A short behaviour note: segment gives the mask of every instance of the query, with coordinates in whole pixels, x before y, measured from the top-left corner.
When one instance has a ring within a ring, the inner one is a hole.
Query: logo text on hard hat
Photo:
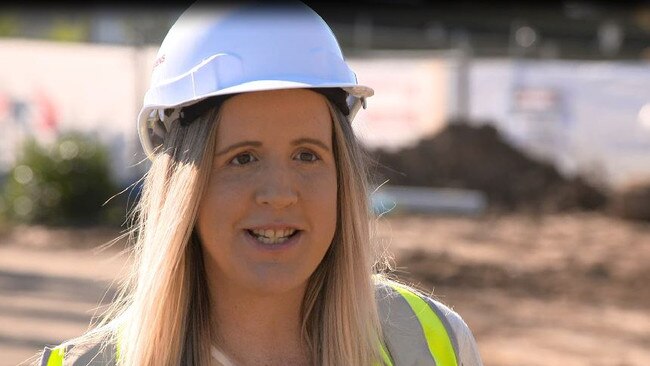
[[[158,66],[165,61],[165,54],[162,55],[156,59],[153,65],[153,69],[154,69]]]

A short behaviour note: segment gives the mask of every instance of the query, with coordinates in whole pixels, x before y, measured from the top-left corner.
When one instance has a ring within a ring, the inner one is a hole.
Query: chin
[[[309,277],[304,275],[293,275],[286,273],[277,273],[277,271],[266,271],[250,273],[250,278],[247,279],[243,285],[258,293],[266,295],[275,295],[304,289]]]

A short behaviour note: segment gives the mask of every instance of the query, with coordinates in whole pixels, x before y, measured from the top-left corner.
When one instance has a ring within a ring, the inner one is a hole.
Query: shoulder
[[[389,348],[400,353],[408,353],[412,359],[414,354],[420,354],[421,359],[431,358],[427,340],[423,333],[422,322],[426,320],[426,313],[432,315],[430,321],[434,332],[437,325],[437,332],[442,334],[446,333],[458,361],[458,365],[471,366],[477,366],[482,364],[475,339],[469,327],[460,315],[449,307],[439,301],[433,299],[411,288],[392,281],[381,281],[376,284],[376,295],[381,325]],[[432,312],[424,312],[417,308],[419,306],[428,307]],[[395,354],[396,361],[401,357]],[[417,298],[420,301],[412,301]]]
[[[114,366],[116,363],[116,347],[111,343],[104,341],[93,341],[77,345],[75,344],[65,343],[59,346],[51,348],[46,346],[43,351],[39,365],[44,366]]]

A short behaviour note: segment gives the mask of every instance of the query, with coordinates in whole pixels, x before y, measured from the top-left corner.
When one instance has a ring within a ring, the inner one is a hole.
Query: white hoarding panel
[[[448,81],[447,68],[443,59],[433,58],[374,58],[350,60],[351,67],[357,74],[359,83],[374,88],[376,94],[368,100],[368,108],[359,112],[353,124],[355,131],[365,145],[372,148],[379,147],[396,148],[411,144],[424,136],[432,134],[439,130],[443,125],[447,116]]]

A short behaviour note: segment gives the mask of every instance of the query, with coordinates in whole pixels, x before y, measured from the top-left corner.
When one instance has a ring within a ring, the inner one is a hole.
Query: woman
[[[140,139],[152,162],[139,203],[134,254],[136,267],[106,320],[86,335],[44,352],[41,364],[110,365],[480,365],[480,360],[471,332],[456,313],[410,288],[391,281],[380,274],[383,262],[372,252],[365,161],[350,125],[357,111],[373,93],[372,89],[357,84],[355,75],[347,66],[331,30],[317,14],[302,4],[275,6],[248,5],[221,12],[195,4],[180,17],[162,43],[139,119]]]

